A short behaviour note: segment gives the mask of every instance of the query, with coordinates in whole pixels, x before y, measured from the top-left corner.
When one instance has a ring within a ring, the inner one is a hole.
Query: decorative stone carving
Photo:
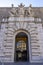
[[[22,4],[18,5],[21,9],[23,7],[26,6],[21,3]]]
[[[22,16],[25,14],[24,13],[24,5],[21,3],[18,8],[19,12],[19,16],[23,15]]]
[[[30,14],[31,17],[32,15],[33,17],[34,13],[32,10],[32,6],[31,3],[28,9],[28,10]]]
[[[16,14],[17,16],[19,12],[17,11],[19,10],[16,10]]]
[[[30,15],[32,11],[31,6],[30,4],[29,9],[29,10]]]
[[[27,16],[31,14],[27,11],[29,10],[25,10],[24,12],[24,16]]]
[[[13,7],[10,13],[11,14],[14,16],[30,16],[32,12],[31,5],[30,5],[28,9],[23,9],[25,8],[23,4],[21,3],[22,4],[18,5],[18,9],[14,8]]]

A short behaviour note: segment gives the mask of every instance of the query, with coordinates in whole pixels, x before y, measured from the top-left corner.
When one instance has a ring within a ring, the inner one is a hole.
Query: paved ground
[[[3,63],[5,64],[0,63],[0,65],[43,65],[43,63],[35,63],[23,62],[16,62],[14,63]]]

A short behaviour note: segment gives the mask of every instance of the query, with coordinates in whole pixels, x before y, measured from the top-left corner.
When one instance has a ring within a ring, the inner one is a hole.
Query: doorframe
[[[28,41],[29,53],[29,62],[31,62],[31,50],[30,39],[30,33],[28,31],[24,30],[18,30],[16,31],[15,32],[13,38],[13,46],[12,57],[12,61],[15,62],[14,60],[15,56],[14,58],[15,55],[14,51],[15,53],[15,38],[18,33],[23,32],[28,36]]]
[[[16,40],[17,36],[21,33],[25,34],[24,38],[25,36],[27,39],[26,43],[26,47],[27,53],[26,52],[27,56],[26,55],[27,59],[26,61],[29,61],[29,51],[28,42],[28,38],[27,34],[23,32],[20,32],[16,35],[15,40],[15,55],[17,53],[16,50],[17,47],[16,46],[17,41]],[[17,57],[17,55],[14,56]],[[15,60],[16,62],[16,59]],[[19,61],[18,60],[18,62],[19,62]]]

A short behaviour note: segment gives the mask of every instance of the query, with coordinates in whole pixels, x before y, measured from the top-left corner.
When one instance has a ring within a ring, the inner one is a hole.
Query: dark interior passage
[[[15,46],[15,52],[16,56],[15,54],[16,58],[16,61],[28,61],[29,60],[29,56],[28,47],[28,36],[23,32],[18,33],[16,36],[16,38],[15,43],[16,41]]]

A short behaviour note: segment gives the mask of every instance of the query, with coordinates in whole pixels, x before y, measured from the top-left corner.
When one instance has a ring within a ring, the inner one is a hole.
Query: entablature
[[[35,23],[40,22],[38,23],[42,22],[41,19],[42,18],[38,18],[30,17],[14,17],[12,16],[7,19],[2,19],[2,22],[13,22],[14,20],[14,22],[18,21],[22,22],[20,21],[29,22],[37,22]]]

